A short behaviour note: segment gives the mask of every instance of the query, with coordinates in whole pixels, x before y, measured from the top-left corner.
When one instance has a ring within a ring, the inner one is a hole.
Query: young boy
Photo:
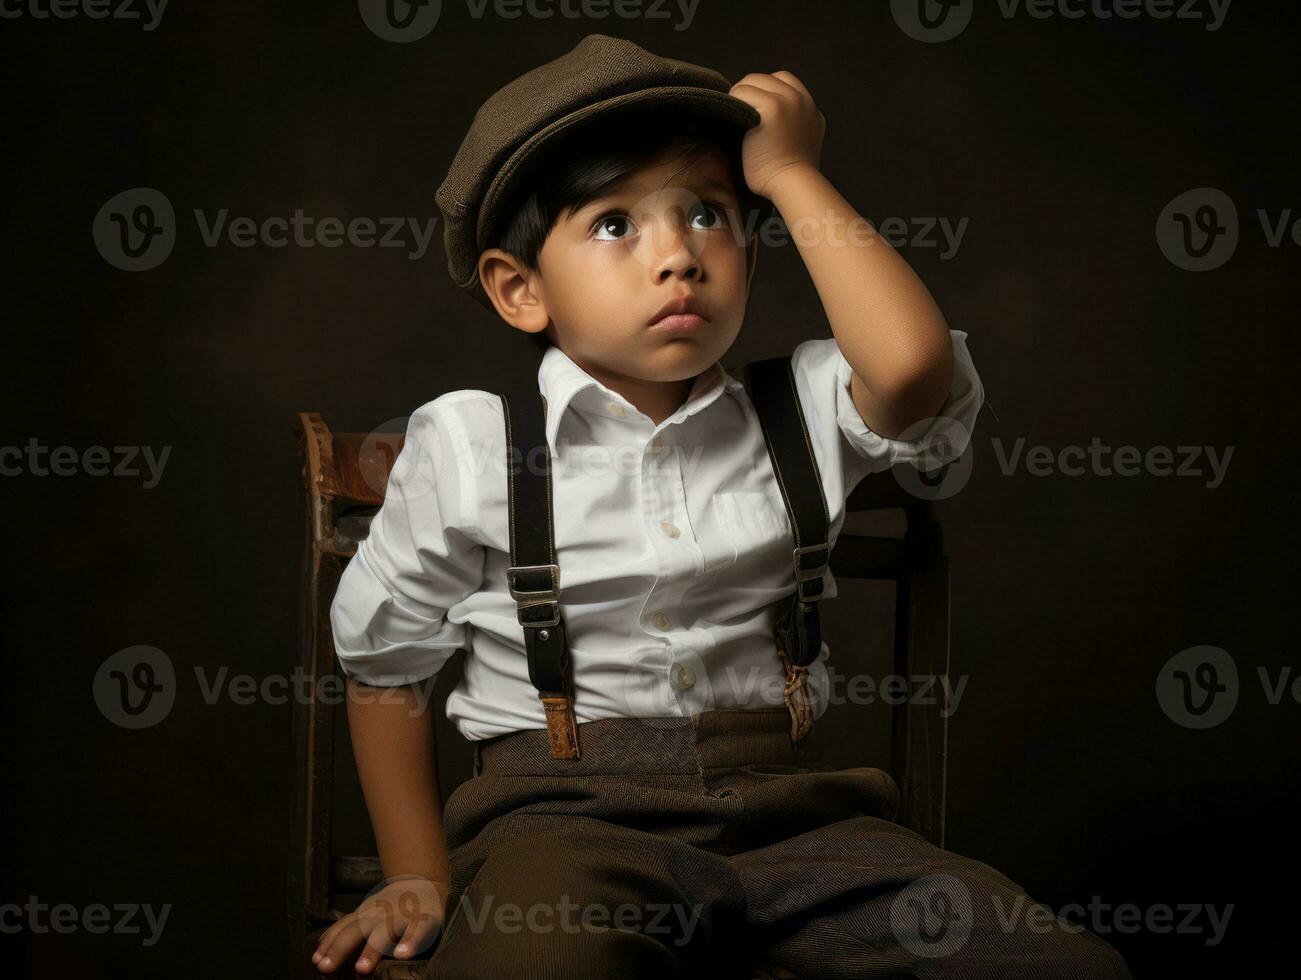
[[[788,660],[773,632],[796,587],[791,522],[751,394],[718,363],[740,332],[758,251],[753,216],[777,208],[819,291],[834,337],[798,343],[789,366],[833,544],[851,491],[866,474],[903,462],[929,471],[962,454],[984,395],[961,331],[950,331],[921,281],[817,170],[825,120],[792,73],[750,74],[733,86],[712,70],[655,56],[628,42],[591,34],[569,53],[509,83],[481,107],[438,194],[451,273],[459,285],[543,350],[537,381],[545,406],[545,526],[563,582],[563,623],[528,624],[508,576],[517,540],[504,399],[476,388],[447,392],[415,411],[381,509],[343,577],[331,612],[336,646],[348,683],[353,746],[387,881],[324,935],[313,961],[329,974],[360,948],[356,971],[369,973],[383,953],[409,959],[438,943],[422,977],[752,977],[759,961],[784,976],[1128,977],[1123,961],[1100,939],[1048,917],[1008,918],[1030,903],[1022,890],[990,867],[939,849],[894,822],[899,790],[880,768],[831,769],[819,756],[812,724],[829,703],[825,645],[805,667]],[[464,646],[465,676],[447,701],[448,715],[475,747],[475,777],[458,787],[440,813],[431,750],[431,718],[416,693]],[[534,643],[553,642],[559,632],[571,677],[549,693],[533,682]],[[827,567],[822,596],[837,594]]]

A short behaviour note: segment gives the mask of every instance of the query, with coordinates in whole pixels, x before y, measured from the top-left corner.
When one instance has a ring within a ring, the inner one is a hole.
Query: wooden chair
[[[303,614],[299,667],[319,692],[321,679],[340,674],[328,614],[341,573],[382,502],[389,471],[405,439],[402,434],[332,433],[318,413],[298,414],[306,527],[301,599]],[[929,502],[906,493],[889,472],[869,475],[846,502],[850,513],[899,507],[907,520],[903,538],[841,533],[830,558],[836,579],[890,580],[896,583],[893,671],[900,676],[947,678],[949,663],[949,571],[939,528]],[[378,857],[332,854],[332,807],[335,789],[335,708],[330,699],[312,698],[295,706],[294,796],[288,878],[289,977],[320,976],[309,961],[320,931],[340,916],[333,907],[336,894],[364,894],[383,879]],[[907,698],[891,707],[891,744],[889,770],[902,791],[899,820],[942,848],[944,841],[947,734],[946,685],[936,682],[933,699]],[[382,959],[374,975],[391,980],[415,976],[422,962]],[[470,747],[449,726],[435,698],[436,735],[459,743],[469,772]],[[835,599],[823,606],[824,622],[835,616]],[[360,797],[355,780],[337,789]]]

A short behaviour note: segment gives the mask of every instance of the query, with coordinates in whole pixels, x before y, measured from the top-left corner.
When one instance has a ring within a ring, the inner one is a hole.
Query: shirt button
[[[689,665],[685,664],[679,664],[675,669],[673,675],[673,679],[676,689],[680,691],[689,689],[693,687],[695,682],[694,673]]]
[[[654,625],[661,630],[667,631],[670,627],[671,623],[667,615],[662,612],[656,612],[653,618]]]
[[[664,534],[671,538],[676,538],[680,536],[680,530],[672,523],[668,521],[664,521],[659,525]]]
[[[660,450],[663,446],[662,440],[657,436],[650,440],[649,447],[651,450],[656,451]]]
[[[607,407],[612,414],[616,417],[621,418],[625,417],[626,411],[622,405],[612,401],[607,403]]]

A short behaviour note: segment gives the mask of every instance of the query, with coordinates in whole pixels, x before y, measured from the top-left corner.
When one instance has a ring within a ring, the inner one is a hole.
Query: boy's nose
[[[657,281],[662,281],[671,275],[686,276],[699,276],[700,254],[703,248],[701,237],[693,233],[681,219],[654,221],[650,242],[650,262]]]
[[[674,277],[678,277],[686,279],[698,279],[700,275],[700,264],[698,258],[685,248],[679,248],[659,262],[656,268],[656,281],[661,282]]]

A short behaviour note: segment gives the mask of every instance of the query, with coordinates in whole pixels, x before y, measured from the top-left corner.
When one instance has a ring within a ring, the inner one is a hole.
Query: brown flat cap
[[[599,34],[588,34],[567,54],[533,69],[499,89],[480,106],[435,197],[444,220],[444,243],[452,280],[490,310],[495,310],[478,280],[477,263],[501,209],[509,203],[527,162],[547,143],[579,123],[605,113],[630,107],[673,106],[696,115],[711,116],[747,129],[761,122],[758,112],[747,103],[728,94],[731,84],[719,72],[683,61],[657,56],[628,41]]]

